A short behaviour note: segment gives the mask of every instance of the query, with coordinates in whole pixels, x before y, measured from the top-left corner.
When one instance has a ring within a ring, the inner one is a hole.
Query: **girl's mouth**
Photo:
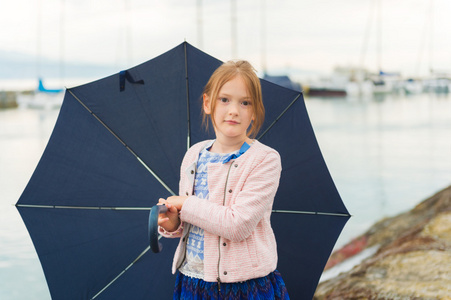
[[[239,122],[232,120],[225,120],[226,123],[231,124],[239,124]]]

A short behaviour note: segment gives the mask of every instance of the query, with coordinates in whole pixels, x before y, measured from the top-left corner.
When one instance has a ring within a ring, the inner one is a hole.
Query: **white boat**
[[[439,77],[435,78],[427,79],[423,81],[424,89],[425,92],[446,93],[449,93],[451,88],[451,81],[449,78],[445,77]]]
[[[408,79],[402,82],[402,88],[406,94],[419,94],[423,92],[423,85],[422,81],[411,78]]]
[[[17,101],[19,108],[23,108],[44,109],[45,110],[59,109],[61,107],[64,96],[64,92],[55,93],[37,92],[32,93],[27,93],[29,94],[21,93],[17,94]]]

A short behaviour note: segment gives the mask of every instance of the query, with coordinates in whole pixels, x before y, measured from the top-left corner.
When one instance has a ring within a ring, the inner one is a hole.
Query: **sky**
[[[376,72],[379,68],[388,72],[400,72],[408,77],[427,74],[430,68],[451,73],[451,1],[445,0],[238,0],[165,0],[15,0],[0,2],[0,55],[7,53],[36,56],[55,60],[65,63],[92,63],[127,68],[148,60],[186,41],[222,61],[234,58],[248,59],[260,73],[265,69],[270,74],[331,73],[335,67],[362,67]],[[236,14],[231,12],[235,2]]]

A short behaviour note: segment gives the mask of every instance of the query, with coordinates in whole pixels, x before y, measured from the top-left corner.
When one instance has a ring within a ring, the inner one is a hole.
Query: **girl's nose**
[[[240,105],[239,103],[231,102],[229,106],[229,114],[237,115],[239,112],[239,105]]]

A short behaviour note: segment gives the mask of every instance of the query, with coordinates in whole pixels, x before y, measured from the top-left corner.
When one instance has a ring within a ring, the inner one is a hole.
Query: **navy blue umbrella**
[[[163,252],[156,254],[149,251],[147,225],[150,207],[154,206],[160,198],[178,193],[179,169],[184,154],[189,146],[214,135],[201,129],[201,93],[209,77],[222,62],[185,43],[143,64],[94,82],[66,90],[60,113],[49,142],[35,171],[16,205],[25,223],[40,259],[52,298],[57,299],[167,299],[171,297],[175,278],[169,271],[177,240],[165,239]],[[293,299],[311,299],[321,274],[336,241],[349,216],[334,185],[318,146],[304,103],[302,93],[262,80],[263,98],[266,110],[266,118],[258,139],[281,153],[283,168],[280,185],[273,208],[272,223],[278,244],[279,260],[278,268],[281,272]]]

